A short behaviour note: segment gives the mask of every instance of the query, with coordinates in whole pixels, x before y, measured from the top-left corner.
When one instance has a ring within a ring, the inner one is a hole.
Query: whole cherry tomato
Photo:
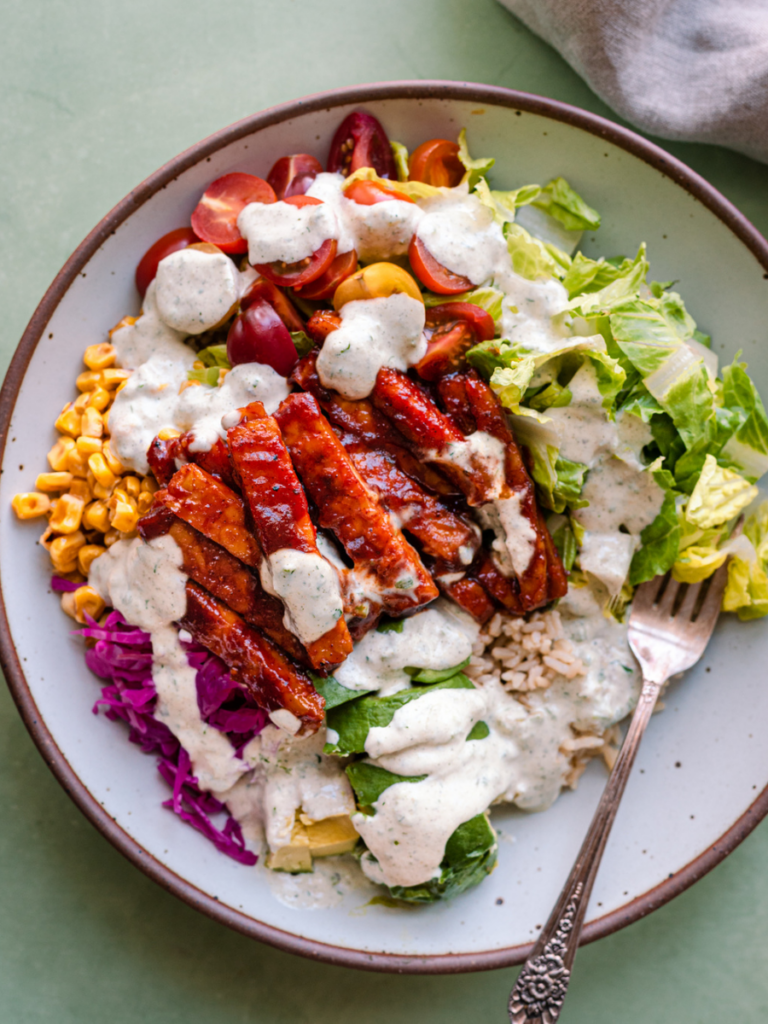
[[[263,276],[256,279],[249,287],[240,299],[241,312],[245,310],[257,300],[264,300],[272,306],[289,331],[300,331],[304,329],[304,324],[299,314],[287,296],[275,285]]]
[[[257,299],[243,312],[238,315],[230,327],[227,338],[227,355],[232,366],[250,362],[257,362],[269,365],[284,377],[288,377],[299,358],[289,331],[272,306],[263,299]]]
[[[313,301],[331,299],[339,285],[347,278],[357,270],[357,255],[356,250],[351,250],[336,257],[325,272],[317,279],[299,289],[295,289],[301,298]]]
[[[237,228],[237,218],[242,209],[250,203],[272,203],[276,201],[275,193],[269,184],[261,178],[246,173],[234,172],[215,180],[206,190],[191,217],[192,227],[200,239],[217,245],[222,251],[229,253],[247,253],[247,243]]]
[[[136,286],[141,296],[144,296],[149,285],[156,275],[159,262],[167,256],[192,244],[199,242],[199,238],[191,228],[179,228],[168,233],[155,242],[147,251],[138,264],[135,276]]]
[[[279,200],[288,197],[305,193],[317,175],[322,172],[322,166],[317,159],[307,154],[294,154],[279,159],[273,166],[268,175],[267,181],[274,191]]]
[[[395,179],[397,177],[394,159],[388,137],[378,120],[370,114],[358,111],[347,116],[336,131],[331,145],[328,162],[328,171],[333,172],[340,172],[347,176],[362,167],[372,167],[380,177]]]
[[[465,169],[458,156],[459,150],[458,144],[442,139],[433,139],[421,144],[411,155],[409,161],[409,179],[440,187],[453,187],[459,184],[465,174]]]
[[[442,326],[452,324],[457,321],[465,322],[470,326],[478,342],[492,339],[495,334],[495,326],[494,321],[490,314],[474,303],[466,302],[450,302],[426,309],[426,331],[435,330]]]
[[[256,265],[255,269],[274,284],[284,287],[300,288],[319,278],[330,266],[336,256],[337,244],[336,239],[327,239],[312,255],[295,263],[287,264],[281,261],[275,261],[269,264]],[[288,197],[284,202],[299,207],[310,205],[321,205],[322,201],[316,198],[302,195]]]
[[[461,293],[472,289],[474,285],[468,278],[455,274],[447,269],[433,257],[418,235],[414,235],[410,244],[408,254],[411,265],[416,275],[425,286],[438,294],[448,295]]]
[[[397,200],[414,204],[414,200],[393,188],[374,181],[356,181],[344,191],[345,197],[361,205],[373,205],[385,201]]]

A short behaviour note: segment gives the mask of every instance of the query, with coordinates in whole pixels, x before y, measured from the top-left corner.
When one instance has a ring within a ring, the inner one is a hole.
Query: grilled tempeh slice
[[[317,509],[319,525],[333,531],[354,563],[356,572],[369,578],[380,596],[382,605],[391,614],[403,614],[429,603],[438,596],[438,590],[415,550],[409,545],[382,506],[376,494],[366,485],[311,394],[292,394],[282,403],[275,416],[294,464]]]
[[[228,430],[228,443],[232,462],[248,504],[260,544],[269,559],[286,549],[322,558],[317,548],[315,528],[310,518],[306,496],[296,475],[275,418],[267,416],[261,403],[252,403],[244,409],[241,421]],[[346,622],[340,616],[333,626],[317,639],[303,641],[312,665],[317,668],[329,668],[343,662],[352,649],[352,642]]]
[[[297,666],[275,645],[257,630],[243,621],[239,615],[194,582],[190,581],[186,584],[187,610],[179,625],[191,633],[195,640],[221,658],[230,669],[236,679],[246,687],[260,705],[270,710],[285,708],[302,721],[307,732],[314,732],[323,721],[324,700],[317,692],[306,674]]]
[[[198,466],[191,463],[184,466],[174,474],[163,494],[162,502],[178,516],[211,540],[223,547],[246,565],[258,569],[263,557],[260,547],[251,527],[247,508],[241,496]]]
[[[462,579],[443,587],[444,593],[449,597],[465,611],[472,615],[481,625],[488,621],[496,610],[496,606],[481,583],[469,575]]]
[[[172,537],[182,552],[182,571],[243,617],[249,624],[260,628],[276,643],[298,661],[307,662],[306,653],[296,637],[283,624],[284,609],[280,600],[264,591],[258,576],[222,547],[204,536],[178,517],[163,504],[163,491],[152,509],[139,520],[138,531],[145,540],[167,534]]]
[[[406,448],[407,441],[373,405],[368,399],[350,400],[323,386],[316,369],[317,351],[312,351],[295,366],[292,378],[300,387],[314,396],[333,426],[356,437],[377,450],[385,450],[391,454],[401,471],[418,482],[429,491],[439,494],[455,494],[458,490],[441,473],[423,463]]]
[[[192,448],[194,436],[190,431],[177,437],[166,439],[155,437],[147,452],[148,461],[156,478],[161,485],[166,485],[177,470],[177,464],[191,462],[198,465],[208,473],[219,478],[228,486],[234,487],[234,478],[226,443],[219,437],[209,451],[197,451]]]

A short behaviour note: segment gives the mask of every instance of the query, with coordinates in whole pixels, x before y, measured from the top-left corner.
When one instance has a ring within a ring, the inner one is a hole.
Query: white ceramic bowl
[[[305,150],[325,161],[333,131],[348,112],[361,106],[380,118],[389,134],[410,147],[436,136],[452,138],[466,125],[472,153],[496,157],[493,180],[503,188],[563,175],[604,215],[599,235],[584,238],[588,254],[634,253],[642,240],[648,243],[653,279],[675,279],[695,319],[712,335],[721,358],[743,349],[758,383],[768,394],[768,245],[743,217],[706,182],[655,146],[603,119],[546,99],[479,85],[415,82],[358,87],[302,100],[253,116],[198,144],[160,169],[106,216],[66,263],[29,323],[0,395],[0,427],[4,448],[0,496],[0,551],[1,579],[0,646],[9,683],[29,730],[60,782],[87,816],[124,854],[163,886],[218,920],[285,949],[346,965],[403,972],[444,972],[504,966],[521,962],[561,887],[598,799],[606,774],[594,763],[575,793],[566,793],[542,816],[505,809],[493,815],[501,835],[499,867],[479,888],[447,904],[405,911],[369,904],[353,892],[332,910],[291,910],[271,896],[265,872],[236,865],[159,805],[168,794],[150,758],[128,743],[121,726],[89,713],[98,691],[55,598],[48,593],[50,570],[46,553],[35,545],[41,522],[20,523],[8,512],[12,494],[29,488],[55,436],[49,424],[72,393],[84,346],[104,339],[107,328],[139,306],[132,278],[138,258],[157,237],[186,222],[207,183],[237,169],[262,175],[283,154]],[[766,752],[768,630],[763,624],[723,621],[702,663],[671,691],[648,732],[611,837],[587,914],[586,941],[630,923],[683,890],[730,852],[768,811],[768,759]]]

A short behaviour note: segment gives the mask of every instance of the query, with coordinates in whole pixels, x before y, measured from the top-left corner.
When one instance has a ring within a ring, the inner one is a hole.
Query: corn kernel
[[[128,475],[123,478],[121,482],[121,487],[125,490],[127,494],[134,498],[138,498],[141,490],[141,483],[138,477],[132,475]]]
[[[153,494],[157,492],[158,488],[158,484],[154,476],[149,475],[142,478],[141,483],[141,491]]]
[[[82,414],[88,406],[90,398],[90,393],[86,392],[82,392],[78,397],[73,404],[73,408],[77,413]]]
[[[86,585],[77,589],[74,593],[75,616],[78,622],[85,624],[87,620],[86,616],[92,619],[97,619],[103,612],[105,608],[105,602],[94,588]]]
[[[85,409],[82,419],[81,430],[82,435],[89,437],[100,438],[104,430],[104,423],[101,415],[98,410],[89,407]]]
[[[84,502],[81,498],[68,494],[64,494],[57,501],[49,523],[51,527],[55,532],[63,534],[74,534],[80,528],[84,506]]]
[[[109,547],[113,544],[120,539],[120,533],[115,529],[110,528],[104,535],[104,542],[105,546]]]
[[[74,592],[66,592],[62,594],[61,601],[61,608],[68,616],[74,619],[76,618],[76,614]]]
[[[116,359],[116,350],[111,344],[105,343],[91,345],[87,347],[84,354],[84,364],[91,370],[96,371],[100,371],[112,366]]]
[[[73,476],[85,478],[88,472],[88,465],[85,456],[79,452],[74,445],[67,455],[66,468]]]
[[[137,317],[125,316],[108,332],[111,339],[114,332],[124,327],[132,325],[136,323]]]
[[[178,391],[179,396],[188,388],[197,386],[201,386],[201,382],[194,380],[187,380],[180,385]]]
[[[105,455],[102,453],[95,453],[88,457],[88,465],[97,481],[102,487],[111,487],[116,483],[117,479],[105,460]]]
[[[102,386],[107,390],[113,390],[130,378],[130,371],[123,369],[113,367],[105,369],[102,373]]]
[[[158,435],[159,440],[170,440],[181,436],[181,432],[173,428],[163,428]]]
[[[220,368],[219,373],[217,385],[220,386],[223,384],[225,378],[230,371],[229,368]]]
[[[80,479],[75,479],[69,489],[69,493],[80,498],[86,503],[90,502],[92,498],[92,492],[90,486],[86,480]]]
[[[88,528],[96,530],[102,533],[106,533],[109,529],[109,510],[104,500],[96,500],[86,508],[83,517],[83,523]]]
[[[142,491],[138,498],[137,504],[138,512],[142,515],[146,513],[152,506],[154,499],[154,495],[146,491]]]
[[[76,387],[82,392],[95,390],[101,384],[101,373],[89,370],[80,374],[76,379]]]
[[[80,530],[69,535],[55,538],[51,543],[48,550],[54,567],[58,573],[73,572],[76,567],[77,552],[87,543],[85,537]],[[72,568],[66,568],[71,564]]]
[[[138,511],[125,502],[118,502],[111,518],[111,524],[113,528],[121,533],[130,533],[135,529],[139,518]]]
[[[37,542],[48,551],[54,538],[54,534],[49,525],[45,530]]]
[[[125,468],[121,462],[116,457],[112,451],[110,443],[106,442],[103,446],[103,457],[106,464],[110,471],[117,476],[125,473]]]
[[[51,510],[51,501],[47,494],[32,492],[22,493],[16,494],[12,500],[12,506],[17,516],[23,520],[34,518],[44,515]]]
[[[81,415],[73,408],[72,403],[68,403],[64,408],[54,424],[55,428],[61,433],[75,438],[81,434]]]
[[[42,473],[37,476],[35,486],[38,491],[51,492],[63,491],[69,488],[73,481],[73,477],[71,473],[67,472],[52,472],[48,473]]]
[[[113,510],[117,508],[118,504],[126,504],[135,510],[137,506],[136,500],[125,491],[122,486],[123,481],[121,480],[118,485],[113,491],[107,503],[108,507]]]
[[[51,469],[55,472],[65,471],[67,467],[66,462],[69,451],[73,450],[75,446],[75,441],[69,437],[60,437],[48,453],[47,458]]]
[[[127,380],[123,380],[117,387],[114,392],[115,396],[127,386]],[[167,386],[166,384],[161,387]]]
[[[104,412],[109,405],[112,399],[110,393],[102,387],[98,387],[90,392],[90,396],[88,404],[88,408],[93,408],[100,412]]]
[[[196,360],[193,362],[192,369],[198,370],[205,369],[205,364],[200,360]]]
[[[106,551],[105,547],[95,544],[87,544],[80,548],[77,554],[78,569],[87,577],[91,565],[93,561]]]
[[[86,458],[92,454],[101,452],[103,447],[103,443],[101,439],[97,437],[82,435],[76,441],[77,450]]]

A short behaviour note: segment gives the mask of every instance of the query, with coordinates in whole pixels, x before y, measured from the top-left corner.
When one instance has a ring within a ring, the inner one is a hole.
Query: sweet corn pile
[[[90,345],[84,352],[85,370],[76,379],[79,396],[63,408],[54,425],[60,436],[47,455],[50,471],[38,474],[34,491],[17,494],[11,503],[20,520],[47,516],[48,524],[40,539],[49,554],[55,573],[81,585],[77,590],[62,594],[62,610],[83,624],[86,614],[97,620],[104,611],[104,602],[95,590],[86,584],[90,564],[118,539],[135,537],[138,519],[151,506],[157,483],[152,475],[142,478],[125,469],[109,448],[109,411],[116,395],[124,385],[131,371],[115,368],[116,352],[110,343]]]

